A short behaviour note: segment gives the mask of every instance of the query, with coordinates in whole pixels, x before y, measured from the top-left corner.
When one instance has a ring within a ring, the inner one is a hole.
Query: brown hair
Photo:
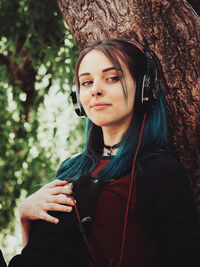
[[[75,82],[79,90],[80,85],[79,82],[78,73],[81,62],[85,55],[89,53],[91,50],[95,49],[103,52],[111,61],[116,69],[116,70],[121,69],[123,70],[122,66],[123,62],[128,68],[131,74],[133,79],[136,80],[136,84],[137,86],[146,69],[146,56],[137,48],[126,40],[110,39],[112,40],[105,40],[99,41],[89,44],[86,48],[82,50],[77,61],[75,69]],[[123,86],[124,94],[127,101],[127,92],[126,85],[124,79],[120,79]],[[119,77],[123,78],[123,72]],[[137,95],[137,88],[136,93]]]

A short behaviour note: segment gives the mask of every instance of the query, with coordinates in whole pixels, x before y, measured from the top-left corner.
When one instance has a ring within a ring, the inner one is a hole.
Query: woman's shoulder
[[[166,165],[181,166],[181,165],[178,159],[172,155],[164,151],[159,153],[160,152],[153,154],[152,152],[152,156],[150,153],[150,156],[145,160],[144,161],[145,164],[158,165],[156,164]]]
[[[141,172],[144,174],[150,174],[154,176],[159,175],[159,176],[162,175],[164,176],[172,174],[176,175],[180,173],[182,175],[184,174],[185,176],[185,171],[183,167],[180,162],[176,158],[169,154],[165,152],[163,152],[158,154],[157,154],[150,157],[144,161],[141,168]]]
[[[174,157],[166,153],[161,153],[151,157],[144,161],[139,172],[138,183],[142,185],[147,186],[154,191],[167,192],[171,192],[177,193],[182,190],[190,190],[191,186],[189,180],[185,171],[183,167],[179,161]]]

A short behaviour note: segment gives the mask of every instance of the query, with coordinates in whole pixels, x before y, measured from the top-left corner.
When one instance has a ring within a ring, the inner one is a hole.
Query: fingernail
[[[73,184],[71,183],[67,183],[67,185],[63,186],[66,188],[70,190],[72,190]]]
[[[73,183],[69,183],[69,188],[72,189],[73,187]]]
[[[73,204],[75,203],[76,205],[76,200],[74,199],[72,200]]]
[[[74,201],[76,204],[76,200],[71,197],[71,204],[74,204]]]

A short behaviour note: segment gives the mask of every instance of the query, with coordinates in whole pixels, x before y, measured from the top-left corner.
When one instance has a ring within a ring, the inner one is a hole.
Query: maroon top
[[[94,265],[91,261],[89,266],[117,266],[118,264],[120,255],[122,240],[125,212],[127,201],[131,175],[128,175],[117,180],[109,182],[104,186],[97,203],[94,223],[92,226],[92,231],[91,238],[89,242],[92,249],[95,255],[97,261]],[[134,213],[134,199],[135,195],[133,190],[130,203],[126,234],[125,244],[123,257],[121,266],[147,267],[160,266],[160,253],[157,245],[145,228],[136,218]],[[95,171],[90,174],[95,177],[100,169],[109,161],[107,160],[102,160]]]

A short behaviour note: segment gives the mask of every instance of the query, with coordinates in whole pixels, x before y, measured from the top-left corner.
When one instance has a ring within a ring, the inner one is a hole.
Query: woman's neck
[[[124,131],[116,130],[115,128],[107,127],[102,127],[104,143],[104,145],[111,146],[112,146],[120,142],[121,140],[121,138],[124,133]]]
[[[120,142],[124,133],[125,133],[130,125],[131,121],[131,117],[128,121],[127,119],[124,123],[124,120],[120,121],[118,121],[115,123],[103,126],[102,125],[102,129],[103,135],[104,145],[111,146],[112,146]]]
[[[104,129],[103,132],[104,143],[103,156],[113,156],[117,153],[120,141],[121,141],[122,133],[121,133],[118,131],[109,131]]]

